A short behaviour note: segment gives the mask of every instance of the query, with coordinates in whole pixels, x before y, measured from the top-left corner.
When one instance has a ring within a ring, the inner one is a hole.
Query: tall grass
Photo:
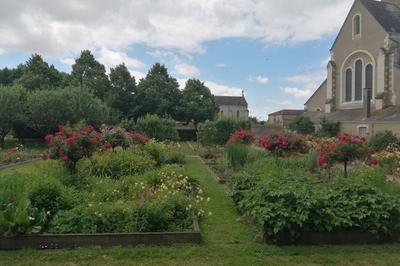
[[[236,143],[233,143],[228,145],[227,150],[227,158],[231,166],[236,169],[243,167],[247,162],[249,157],[249,148],[245,145],[240,144]]]

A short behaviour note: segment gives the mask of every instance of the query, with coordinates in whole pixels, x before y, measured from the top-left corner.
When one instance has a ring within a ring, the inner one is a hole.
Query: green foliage
[[[143,174],[146,171],[153,169],[155,165],[155,163],[146,153],[134,147],[126,150],[119,149],[109,150],[96,154],[90,158],[84,160],[79,163],[78,168],[79,174],[82,176],[90,176],[109,177],[113,179],[118,179],[123,176]]]
[[[174,141],[178,140],[178,133],[176,129],[175,121],[171,119],[167,118],[162,118],[157,115],[152,115],[148,114],[148,115],[138,118],[136,128],[141,132],[150,137],[160,141],[169,140]]]
[[[178,115],[178,109],[181,93],[177,80],[169,75],[167,68],[163,65],[156,62],[148,72],[145,78],[141,79],[137,87],[137,91],[135,103],[135,118],[150,114],[155,114],[159,116],[169,116],[176,119]]]
[[[15,82],[19,85],[25,88],[30,91],[44,89],[52,89],[57,88],[61,86],[63,81],[63,76],[53,65],[49,66],[43,59],[40,55],[34,53],[22,67],[22,74]]]
[[[61,184],[57,180],[51,179],[43,179],[45,180],[40,180],[35,183],[30,190],[29,194],[29,198],[32,206],[40,210],[44,210],[45,212],[49,212],[50,215],[54,215],[58,210],[66,208],[68,205],[68,203],[64,193],[63,192],[63,188]]]
[[[7,237],[25,234],[35,234],[41,232],[46,221],[46,215],[43,211],[39,211],[37,208],[33,208],[28,202],[23,202],[19,203],[11,202],[13,203],[4,204],[0,206],[0,235]]]
[[[249,129],[252,127],[248,121],[237,121],[226,119],[219,119],[221,120],[207,122],[201,125],[198,132],[198,140],[201,144],[206,146],[219,145],[224,145],[228,140],[232,133],[241,129]]]
[[[71,79],[71,83],[76,86],[80,86],[82,88],[88,88],[90,92],[100,99],[105,100],[108,92],[110,88],[110,82],[106,74],[105,67],[96,60],[93,55],[89,50],[83,50],[79,58],[75,60],[75,64],[72,66]]]
[[[23,120],[25,103],[25,91],[22,89],[14,87],[8,87],[0,86],[0,148],[4,148],[4,139],[6,135],[10,132],[15,122]]]
[[[165,144],[152,141],[149,141],[144,147],[144,149],[157,164],[157,165],[168,164],[184,164],[186,160],[184,154],[181,152],[176,148],[170,145]]]
[[[114,109],[119,111],[123,117],[131,117],[133,114],[135,95],[136,87],[136,83],[135,78],[131,76],[129,71],[124,64],[120,64],[114,68],[111,68],[109,76],[111,84],[111,90],[107,93],[107,97],[106,101],[110,107]]]
[[[312,134],[315,132],[315,128],[314,125],[311,120],[307,117],[299,116],[289,123],[289,129],[298,133],[307,135]]]
[[[340,131],[340,122],[329,121],[326,117],[323,117],[320,124],[321,126],[321,127],[316,133],[317,136],[320,137],[326,137],[330,138],[331,137],[337,137]]]
[[[59,90],[42,90],[33,92],[28,95],[27,104],[29,112],[28,113],[28,125],[43,135],[50,132],[54,132],[58,125],[69,123],[74,124],[84,119],[86,123],[92,124],[97,127],[108,120],[109,109],[103,103],[92,95],[88,90],[74,87]]]
[[[388,146],[392,144],[396,144],[400,142],[399,138],[391,131],[389,130],[385,130],[387,131],[379,132],[373,136],[370,137],[368,141],[368,146],[373,148],[377,151],[384,151]]]
[[[233,168],[237,169],[244,166],[247,162],[249,154],[249,148],[245,145],[234,142],[227,146],[227,158],[230,164]]]
[[[136,130],[136,125],[134,119],[123,118],[123,120],[122,118],[119,124],[119,128],[120,127],[124,129],[129,132],[132,132]]]
[[[214,96],[211,93],[208,87],[205,86],[204,83],[199,80],[195,79],[189,79],[186,83],[185,87],[182,93],[182,97],[180,102],[180,106],[181,110],[182,120],[188,122],[193,122],[197,126],[198,123],[203,122],[207,120],[213,120],[218,112],[218,108],[216,104]]]

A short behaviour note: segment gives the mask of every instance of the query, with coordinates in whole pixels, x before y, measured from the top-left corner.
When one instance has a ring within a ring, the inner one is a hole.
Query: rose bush
[[[256,138],[252,132],[248,130],[241,129],[232,133],[227,143],[228,145],[233,143],[244,144],[250,144],[254,142]]]
[[[273,133],[273,134],[266,135],[260,138],[260,143],[264,149],[276,155],[283,156],[281,155],[287,154],[293,152],[304,152],[306,147],[305,143],[300,135],[293,133],[289,133],[277,134]]]
[[[45,137],[49,147],[50,158],[55,159],[61,160],[65,165],[71,172],[75,171],[77,162],[82,158],[91,156],[100,146],[102,137],[100,132],[94,130],[93,126],[89,125],[82,130],[74,131],[71,127],[59,126],[57,131],[55,135],[49,134]]]

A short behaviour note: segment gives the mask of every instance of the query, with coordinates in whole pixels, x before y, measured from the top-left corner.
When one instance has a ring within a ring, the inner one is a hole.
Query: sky
[[[302,109],[306,101],[326,77],[326,68],[329,58],[329,50],[354,0],[157,0],[18,0],[0,0],[0,68],[13,67],[26,61],[32,53],[38,53],[59,70],[69,72],[74,61],[83,49],[90,49],[98,60],[105,65],[107,70],[123,62],[137,80],[144,77],[151,66],[156,62],[164,63],[183,88],[187,78],[197,78],[203,81],[215,95],[240,95],[244,89],[251,115],[265,121],[269,113],[282,109]]]

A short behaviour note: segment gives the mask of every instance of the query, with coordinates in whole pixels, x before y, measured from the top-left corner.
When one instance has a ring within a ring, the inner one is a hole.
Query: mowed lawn
[[[283,247],[264,244],[258,241],[257,232],[244,222],[226,193],[223,185],[218,184],[208,170],[189,148],[185,143],[181,147],[188,154],[187,173],[197,178],[205,189],[206,196],[210,196],[211,200],[204,208],[213,215],[204,218],[201,225],[203,240],[202,245],[182,245],[162,247],[150,247],[146,246],[103,248],[97,247],[66,250],[34,250],[0,251],[0,265],[48,265],[52,264],[61,265],[400,265],[400,245],[341,246],[295,246]],[[38,163],[22,166],[23,167],[4,170],[10,173],[15,172],[34,171]]]

